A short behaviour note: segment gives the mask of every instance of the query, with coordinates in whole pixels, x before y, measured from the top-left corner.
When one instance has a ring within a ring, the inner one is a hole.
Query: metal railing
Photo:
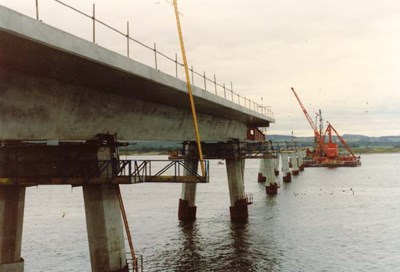
[[[10,178],[14,179],[18,182],[18,178],[59,178],[63,179],[76,178],[84,178],[87,183],[94,178],[104,178],[107,182],[111,182],[118,177],[130,177],[131,183],[154,182],[184,182],[185,178],[189,179],[193,182],[204,183],[209,181],[209,161],[204,161],[205,165],[205,176],[201,176],[182,160],[86,160],[64,161],[36,161],[17,160],[13,161],[8,161],[4,163],[4,170],[2,174],[2,178]]]
[[[92,42],[96,44],[96,23],[97,23],[114,32],[126,38],[126,55],[129,59],[131,54],[130,49],[130,43],[132,42],[154,53],[154,67],[156,70],[160,70],[158,63],[158,58],[161,57],[175,65],[175,77],[178,78],[178,68],[184,69],[183,63],[179,62],[176,52],[174,57],[171,57],[158,50],[156,43],[150,46],[132,37],[129,30],[129,21],[127,21],[126,33],[96,18],[96,13],[95,4],[93,4],[93,9],[92,14],[88,14],[79,10],[76,8],[59,0],[52,0],[55,2],[89,19],[92,21]],[[217,82],[215,73],[212,78],[207,77],[205,71],[201,72],[201,73],[194,70],[192,65],[189,69],[191,73],[192,84],[195,85],[195,76],[202,82],[202,86],[204,90],[226,99],[234,103],[271,118],[274,118],[274,114],[267,106],[257,103],[233,90],[233,83],[230,81],[230,89],[223,82],[222,84]],[[39,0],[35,0],[36,8],[36,19],[40,21],[39,14]]]
[[[128,176],[133,178],[132,183],[143,182],[153,182],[158,177],[168,174],[167,176],[172,178],[183,177],[188,175],[196,178],[200,182],[209,182],[209,161],[204,161],[205,165],[205,176],[200,175],[186,164],[184,160],[120,160],[117,175],[122,176]]]
[[[136,257],[136,268],[135,266],[131,256],[130,253],[127,252],[126,254],[126,258],[128,267],[128,271],[131,272],[143,272],[144,264],[143,255],[138,255],[140,256]]]

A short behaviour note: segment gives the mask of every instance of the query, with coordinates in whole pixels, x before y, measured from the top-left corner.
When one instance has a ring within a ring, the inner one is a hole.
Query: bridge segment
[[[45,140],[84,140],[92,138],[99,133],[117,133],[120,140],[194,140],[192,124],[185,82],[167,74],[106,49],[100,46],[0,6],[0,65],[1,87],[0,122],[1,126],[0,139]],[[194,86],[193,91],[197,111],[199,115],[199,126],[202,139],[206,141],[225,140],[233,138],[244,140],[248,127],[268,127],[273,118],[240,105]]]
[[[51,157],[46,157],[50,161],[58,156],[69,154],[77,160],[81,157],[93,158],[99,161],[119,161],[116,135],[120,141],[153,140],[191,141],[195,140],[185,82],[109,50],[6,8],[0,5],[0,141],[1,177],[5,177],[4,159],[8,156],[5,146],[52,140],[60,143]],[[127,271],[125,249],[123,244],[122,225],[118,210],[117,184],[104,183],[100,184],[83,184],[85,207],[91,259],[93,271]],[[233,149],[237,148],[236,144],[246,140],[248,128],[267,127],[276,120],[270,116],[237,104],[194,86],[193,93],[198,114],[199,129],[203,141],[230,143]],[[21,254],[22,226],[25,195],[25,185],[11,183],[0,185],[0,222],[7,220],[12,224],[0,224],[0,271],[24,271],[24,264]],[[231,194],[231,217],[235,220],[247,220],[247,201],[244,197],[244,185],[243,180],[244,158],[226,158],[229,187]],[[189,196],[190,201],[181,201],[187,208],[190,220],[195,218],[195,201],[196,184],[183,184],[182,196]],[[28,157],[23,151],[15,160],[20,163],[28,161]],[[36,157],[45,157],[47,150],[36,150]],[[197,161],[186,161],[192,170],[197,169]],[[74,150],[77,141],[84,146],[78,153]],[[93,140],[100,141],[94,148],[86,148]],[[33,181],[30,176],[30,184],[39,184],[39,180]],[[103,181],[109,179],[100,175]]]

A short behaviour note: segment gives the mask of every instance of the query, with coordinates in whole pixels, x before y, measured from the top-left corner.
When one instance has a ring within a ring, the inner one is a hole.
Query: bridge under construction
[[[194,220],[196,216],[195,196],[197,183],[208,183],[209,178],[207,162],[203,160],[205,171],[198,175],[199,161],[193,129],[193,123],[186,85],[182,80],[104,48],[92,41],[87,41],[4,7],[0,5],[0,162],[0,237],[0,271],[24,271],[24,261],[21,256],[22,230],[26,187],[34,185],[63,185],[82,186],[83,192],[92,271],[127,271],[126,253],[124,241],[124,228],[129,232],[119,189],[119,184],[132,184],[152,182],[182,183],[182,194],[180,199],[178,216],[182,220]],[[266,108],[224,88],[222,97],[216,92],[193,86],[192,90],[206,159],[220,158],[226,160],[230,201],[231,221],[246,221],[248,217],[248,206],[252,201],[244,187],[244,162],[246,158],[264,157],[268,153],[247,145],[249,132],[268,126],[275,121],[270,111]],[[171,161],[121,160],[119,154],[119,146],[138,140],[171,140],[184,142],[185,157]],[[206,148],[216,143],[224,150]],[[93,17],[93,23],[99,22]]]

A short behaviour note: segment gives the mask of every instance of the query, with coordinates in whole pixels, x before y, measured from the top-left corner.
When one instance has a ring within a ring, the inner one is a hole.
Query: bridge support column
[[[279,160],[280,154],[278,153],[276,153],[276,158],[274,160],[274,172],[275,176],[279,176]]]
[[[83,185],[83,191],[87,229],[90,255],[92,271],[97,272],[103,271],[122,272],[128,272],[128,267],[126,259],[126,255],[124,237],[124,230],[122,220],[118,194],[118,185],[114,184],[102,184],[100,185]],[[102,143],[102,147],[97,150],[97,160],[110,160],[115,161],[119,159],[117,144],[116,135],[106,134],[97,135],[98,140]],[[112,163],[106,173],[100,174],[109,177],[119,169],[116,164]]]
[[[304,171],[304,162],[303,160],[304,156],[304,152],[301,150],[299,150],[298,153],[299,169],[300,171]]]
[[[264,158],[260,158],[259,170],[258,175],[258,179],[257,179],[259,183],[261,183],[266,182],[265,169],[265,165]]]
[[[282,171],[283,177],[283,182],[291,182],[291,175],[289,166],[288,153],[286,152],[281,152]]]
[[[128,271],[125,248],[123,231],[123,227],[117,192],[117,185],[113,184],[104,184],[102,185],[84,185],[83,190],[86,218],[89,246],[92,271],[98,272],[103,271],[110,271],[117,272]]]
[[[299,169],[298,158],[298,154],[297,152],[293,152],[291,156],[292,166],[292,175],[295,176],[299,175]]]
[[[195,203],[197,184],[195,183],[182,183],[182,192],[181,197],[179,200],[178,219],[184,221],[193,221],[196,219],[196,215],[197,207],[196,208]],[[185,165],[189,166],[193,173],[198,171],[198,160],[185,160]],[[192,175],[186,169],[185,170],[185,175]]]
[[[274,166],[275,162],[274,164],[275,159],[273,158],[266,158],[264,159],[265,167],[265,171],[267,184],[266,189],[266,194],[272,196],[277,194],[278,189],[278,185],[275,179]]]
[[[230,204],[231,202],[230,211],[231,221],[238,222],[246,222],[248,218],[248,200],[245,193],[244,186],[244,172],[245,160],[238,158],[226,158],[226,165],[228,180],[229,189],[230,197]]]
[[[22,234],[23,224],[23,219],[25,199],[25,194],[26,188],[22,186],[0,186],[0,272],[24,272],[24,261],[21,257]]]

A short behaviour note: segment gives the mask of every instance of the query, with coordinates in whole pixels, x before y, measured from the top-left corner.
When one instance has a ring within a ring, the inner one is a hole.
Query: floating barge
[[[304,160],[304,167],[328,167],[332,168],[337,167],[354,167],[361,166],[361,162],[360,157],[356,157],[356,159],[350,158],[347,161],[345,157],[340,157],[340,159],[332,160],[325,160],[320,162],[316,161],[309,157],[306,157],[302,160]]]

